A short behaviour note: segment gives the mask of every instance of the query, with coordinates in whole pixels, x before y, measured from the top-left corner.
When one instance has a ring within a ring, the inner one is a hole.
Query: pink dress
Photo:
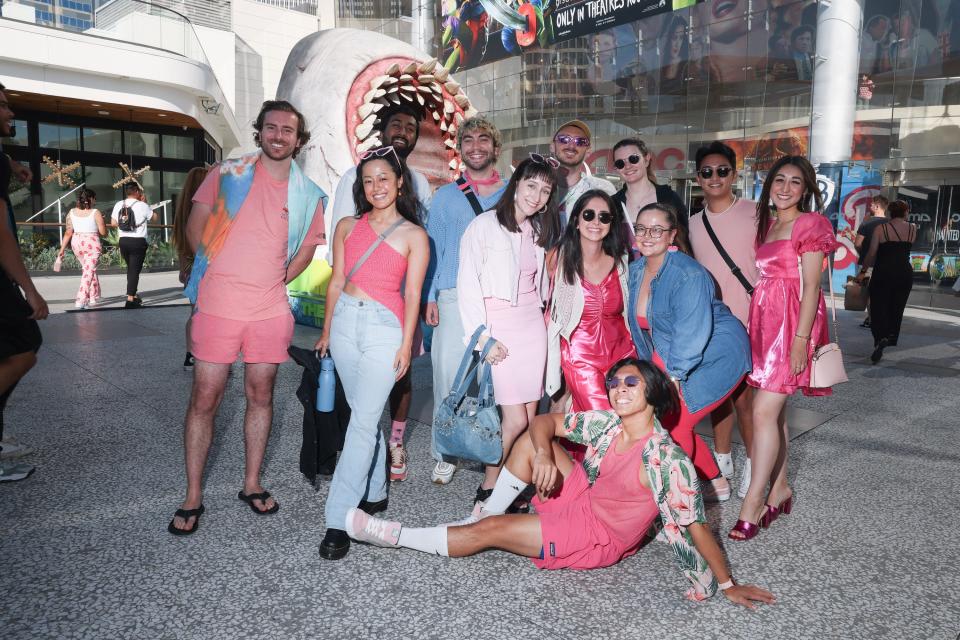
[[[791,394],[798,390],[809,396],[831,395],[830,388],[810,388],[810,369],[808,365],[798,376],[792,373],[790,365],[790,352],[797,329],[800,301],[800,277],[798,267],[798,255],[810,252],[832,253],[838,245],[833,229],[827,218],[816,213],[806,213],[796,218],[789,239],[766,242],[757,249],[757,262],[760,278],[754,292],[750,309],[748,329],[752,353],[752,370],[746,381],[752,386],[775,393]],[[809,353],[811,357],[816,347],[830,342],[828,319],[824,298],[821,291],[816,316],[812,327]]]
[[[600,463],[599,475],[592,486],[582,465],[576,463],[558,493],[544,502],[537,497],[532,500],[540,519],[543,546],[541,558],[532,560],[541,569],[588,569],[609,566],[634,553],[659,513],[659,508],[651,490],[639,481],[640,474],[644,472],[642,451],[650,436],[637,441],[626,452],[618,453],[616,447],[623,434],[618,434],[610,444]]]
[[[562,373],[572,396],[572,411],[609,410],[610,406],[605,385],[605,375],[610,366],[623,358],[636,355],[632,339],[623,318],[623,297],[618,272],[614,268],[600,284],[594,284],[585,279],[580,279],[584,297],[584,307],[580,322],[571,334],[569,342],[562,338],[560,344]]]
[[[521,225],[520,268],[517,306],[512,306],[510,301],[493,298],[484,298],[487,323],[492,336],[507,348],[508,356],[492,368],[495,399],[498,405],[515,405],[539,400],[542,396],[547,352],[547,336],[540,297],[536,287],[537,261],[531,225],[526,221]]]

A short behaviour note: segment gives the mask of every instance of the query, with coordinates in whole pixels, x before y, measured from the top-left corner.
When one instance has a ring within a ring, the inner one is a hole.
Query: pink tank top
[[[622,439],[622,434],[613,439],[602,460],[599,474],[589,493],[593,512],[604,525],[611,537],[623,546],[624,550],[631,549],[639,543],[659,513],[658,507],[651,490],[640,483],[639,474],[643,472],[642,450],[650,436],[636,442],[626,453],[616,453],[616,445]]]
[[[400,292],[401,284],[407,268],[407,259],[385,241],[380,243],[374,251],[351,278],[350,282],[374,300],[385,306],[395,314],[402,328],[404,324],[403,313],[404,302]],[[365,214],[358,221],[351,232],[344,240],[344,273],[348,274],[359,259],[379,236],[372,228]]]

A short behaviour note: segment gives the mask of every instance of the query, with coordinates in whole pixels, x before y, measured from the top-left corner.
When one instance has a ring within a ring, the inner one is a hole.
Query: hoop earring
[[[534,215],[540,215],[546,212],[547,210],[547,205],[545,204],[542,208],[536,211]]]

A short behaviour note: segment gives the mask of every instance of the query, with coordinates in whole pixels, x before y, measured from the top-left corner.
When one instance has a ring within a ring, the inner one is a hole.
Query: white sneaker
[[[2,447],[2,451],[0,451],[0,459],[8,459],[20,457],[33,453],[33,449],[27,445],[21,444],[12,439],[0,441],[0,447]]]
[[[741,499],[746,497],[751,481],[751,462],[750,458],[746,458],[746,460],[741,471],[741,479],[737,494]]]
[[[0,465],[0,482],[17,481],[27,478],[36,469],[31,465],[20,463],[7,463]]]
[[[717,503],[729,500],[731,493],[729,482],[722,476],[710,481],[700,481],[701,492],[704,502],[711,503]]]
[[[451,482],[453,475],[457,468],[455,464],[451,464],[440,460],[436,465],[431,475],[432,482],[436,484],[445,485]]]
[[[735,468],[732,457],[732,453],[723,453],[715,452],[715,457],[722,475],[729,480],[733,478],[735,474]]]
[[[397,548],[401,529],[401,523],[384,520],[371,516],[357,508],[353,508],[348,511],[346,519],[346,532],[352,539],[382,547]]]

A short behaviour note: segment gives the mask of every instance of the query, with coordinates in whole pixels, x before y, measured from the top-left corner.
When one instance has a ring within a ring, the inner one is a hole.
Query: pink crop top
[[[395,314],[402,328],[404,323],[403,316],[404,303],[400,290],[407,266],[407,259],[385,241],[380,244],[352,277],[350,282],[374,300],[385,306]],[[351,232],[344,240],[344,273],[348,274],[358,260],[378,237],[364,214],[356,224]]]

